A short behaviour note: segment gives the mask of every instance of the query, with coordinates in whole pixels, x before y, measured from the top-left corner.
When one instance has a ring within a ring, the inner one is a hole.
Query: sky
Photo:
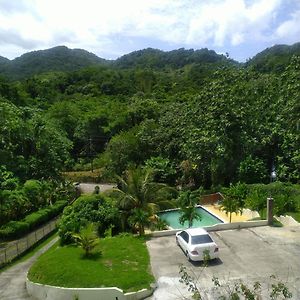
[[[12,59],[30,51],[50,48],[60,45],[64,45],[70,48],[80,48],[94,53],[100,57],[108,59],[114,59],[130,52],[150,47],[167,51],[180,48],[193,49],[207,48],[223,54],[228,53],[231,58],[240,61],[244,61],[261,51],[276,44],[292,44],[300,41],[300,0],[107,0],[0,0],[0,55]]]

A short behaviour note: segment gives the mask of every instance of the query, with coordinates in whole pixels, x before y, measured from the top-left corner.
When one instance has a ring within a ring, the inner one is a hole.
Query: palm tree
[[[232,220],[232,213],[234,213],[238,214],[238,213],[242,214],[243,210],[243,209],[240,204],[240,203],[237,199],[230,197],[224,197],[226,198],[222,201],[221,208],[222,211],[226,211],[225,212],[227,216],[229,213],[230,224]]]
[[[189,228],[193,226],[193,221],[196,220],[201,220],[201,216],[198,212],[197,209],[197,205],[199,200],[199,196],[197,194],[190,191],[184,191],[186,192],[182,192],[178,200],[180,208],[181,208],[181,215],[179,219],[179,223],[183,225],[187,220],[189,224]]]
[[[153,182],[153,171],[150,169],[143,169],[139,167],[130,169],[125,174],[124,178],[118,177],[119,184],[115,192],[117,192],[119,200],[119,209],[125,211],[132,215],[131,221],[132,225],[134,223],[138,226],[140,235],[144,234],[144,227],[147,225],[149,217],[160,209],[167,208],[175,206],[162,191],[171,191],[175,190],[165,185],[167,184]]]
[[[75,239],[77,244],[85,251],[85,256],[89,256],[89,255],[94,248],[98,245],[99,241],[99,240],[95,231],[94,225],[91,223],[84,228],[82,228],[78,234],[73,234],[74,239]]]
[[[239,212],[242,216],[244,204],[244,200],[246,196],[246,185],[242,183],[238,182],[238,183],[234,185],[232,183],[230,186],[225,192],[225,198],[222,202],[221,206],[221,210],[226,211],[224,212],[228,215],[229,213],[230,222],[231,224],[232,217],[232,213],[236,213],[237,215]]]

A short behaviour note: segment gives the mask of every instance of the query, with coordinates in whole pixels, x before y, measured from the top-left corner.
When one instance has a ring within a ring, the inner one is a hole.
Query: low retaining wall
[[[216,224],[211,226],[203,227],[205,230],[210,231],[229,230],[236,229],[249,228],[254,227],[265,226],[269,225],[267,220],[259,220],[257,221],[252,221],[240,222],[228,223]],[[158,237],[174,235],[177,234],[175,233],[182,230],[180,229],[171,229],[173,230],[156,231],[151,234],[154,237]]]
[[[152,295],[154,288],[149,289],[151,290],[144,289],[137,292],[127,293],[124,294],[122,290],[116,287],[104,288],[69,288],[50,286],[31,282],[27,277],[26,285],[28,293],[33,299],[38,300],[100,300],[140,300]]]

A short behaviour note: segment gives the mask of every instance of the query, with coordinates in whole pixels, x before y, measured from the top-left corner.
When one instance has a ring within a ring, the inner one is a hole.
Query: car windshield
[[[199,244],[212,243],[213,241],[209,235],[207,234],[202,235],[192,236],[191,241],[191,243],[192,245]]]

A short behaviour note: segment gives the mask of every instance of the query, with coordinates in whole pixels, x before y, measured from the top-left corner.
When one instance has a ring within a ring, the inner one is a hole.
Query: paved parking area
[[[237,279],[241,279],[246,283],[251,283],[257,281],[264,283],[269,281],[269,276],[275,275],[280,279],[285,282],[293,293],[293,299],[300,299],[300,226],[278,228],[266,226],[248,229],[220,231],[210,233],[220,248],[220,259],[211,262],[207,268],[203,268],[202,263],[189,263],[181,250],[175,243],[175,237],[173,236],[154,238],[147,242],[151,260],[152,270],[159,286],[152,299],[182,299],[183,294],[188,294],[178,283],[179,277],[179,265],[184,264],[195,277],[199,277],[198,283],[205,289],[209,290],[213,285],[211,280],[213,276],[218,277],[221,281],[230,282]]]

